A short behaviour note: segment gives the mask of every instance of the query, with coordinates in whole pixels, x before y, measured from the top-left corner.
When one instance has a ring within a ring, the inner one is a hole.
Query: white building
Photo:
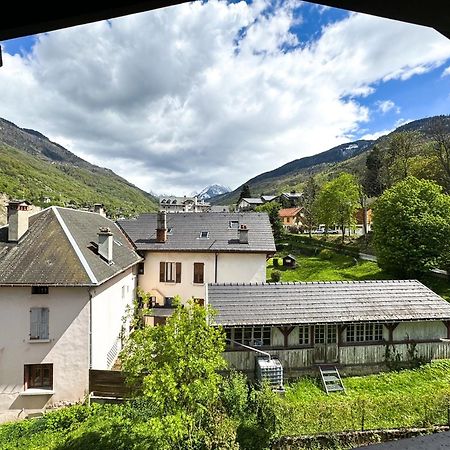
[[[159,201],[160,211],[165,211],[170,213],[183,212],[205,212],[209,210],[211,205],[203,200],[198,200],[197,196],[191,197],[183,197],[167,196],[165,197],[160,197]]]
[[[261,283],[266,281],[266,258],[276,251],[270,223],[267,213],[226,213],[166,214],[161,212],[157,214],[144,214],[133,220],[118,221],[120,226],[134,244],[138,252],[144,256],[144,261],[141,265],[138,282],[139,286],[154,297],[154,302],[160,305],[169,305],[173,296],[180,295],[183,301],[193,297],[203,302],[205,298],[205,284],[214,282],[225,283]]]
[[[112,222],[99,214],[57,207],[50,207],[28,218],[28,205],[24,202],[11,202],[8,209],[9,224],[0,230],[0,409],[34,409],[65,401],[78,401],[88,394],[89,369],[110,369],[114,363],[121,348],[121,337],[126,330],[122,319],[128,306],[134,299],[138,264],[141,260],[119,228]]]

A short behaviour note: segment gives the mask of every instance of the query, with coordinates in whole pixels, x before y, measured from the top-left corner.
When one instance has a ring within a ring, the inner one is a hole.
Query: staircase
[[[331,392],[344,392],[345,394],[345,389],[342,380],[338,371],[335,366],[319,366],[320,373],[323,385],[326,393],[328,394]]]

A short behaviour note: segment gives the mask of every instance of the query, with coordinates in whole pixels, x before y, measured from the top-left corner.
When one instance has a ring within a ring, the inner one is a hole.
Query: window
[[[24,365],[24,379],[25,389],[35,388],[46,389],[53,389],[53,364],[34,364],[30,365]]]
[[[325,342],[325,325],[315,325],[314,330],[315,328],[315,343],[318,344],[324,344]]]
[[[379,342],[383,340],[383,325],[379,323],[367,323],[365,324],[348,324],[346,332],[346,342]]]
[[[142,262],[138,264],[138,275],[139,273],[141,275],[145,273],[144,267],[145,267],[143,262]]]
[[[234,328],[234,341],[247,345],[256,347],[261,346],[270,346],[271,342],[271,327],[246,327],[244,328]]]
[[[230,222],[229,220],[229,228],[233,228],[238,229],[239,227],[239,221],[235,220],[231,220]]]
[[[170,282],[181,283],[181,262],[160,262],[160,282]]]
[[[30,340],[42,340],[49,339],[49,308],[30,308]]]
[[[207,231],[202,231],[201,230],[200,235],[199,237],[202,239],[206,239],[209,238],[209,232]]]
[[[49,289],[48,286],[32,286],[32,294],[47,294],[49,293]]]
[[[299,327],[299,345],[308,345],[310,342],[310,328],[311,327],[302,325],[300,326]]]
[[[203,284],[204,282],[204,263],[194,263],[194,274],[193,281],[194,283]]]

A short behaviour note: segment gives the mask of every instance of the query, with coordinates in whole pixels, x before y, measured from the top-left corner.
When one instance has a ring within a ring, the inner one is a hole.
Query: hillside
[[[103,203],[108,213],[113,217],[123,215],[127,216],[146,211],[152,211],[157,209],[157,201],[153,196],[143,191],[108,169],[96,166],[78,157],[60,145],[52,142],[37,131],[20,128],[8,121],[0,118],[0,192],[11,198],[24,198],[38,205],[44,205],[43,200],[47,196],[51,201],[44,206],[51,204],[64,205],[71,204],[78,207],[89,206],[95,203]]]
[[[236,202],[244,184],[248,184],[253,196],[258,196],[262,193],[267,194],[276,194],[294,189],[301,190],[303,184],[309,176],[321,174],[326,177],[335,172],[347,171],[353,173],[358,173],[364,170],[367,155],[374,145],[378,145],[382,151],[390,136],[394,133],[405,131],[416,131],[421,133],[425,142],[431,138],[431,124],[433,117],[413,121],[398,128],[391,133],[381,137],[375,141],[366,141],[362,140],[346,143],[315,155],[295,160],[273,170],[259,175],[247,181],[230,193],[216,197],[211,202],[218,204],[231,204]],[[446,116],[448,120],[450,124],[450,116]]]

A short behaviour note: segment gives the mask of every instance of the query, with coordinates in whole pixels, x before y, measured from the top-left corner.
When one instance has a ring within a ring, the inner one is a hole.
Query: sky
[[[450,41],[433,29],[292,0],[261,0],[234,2],[212,0],[207,2],[193,2],[153,11],[3,42],[3,65],[0,69],[0,116],[22,127],[35,129],[92,163],[109,168],[146,191],[154,193],[184,195],[216,183],[235,188],[252,177],[293,160],[321,152],[340,144],[359,139],[374,139],[409,121],[434,115],[450,113]]]

